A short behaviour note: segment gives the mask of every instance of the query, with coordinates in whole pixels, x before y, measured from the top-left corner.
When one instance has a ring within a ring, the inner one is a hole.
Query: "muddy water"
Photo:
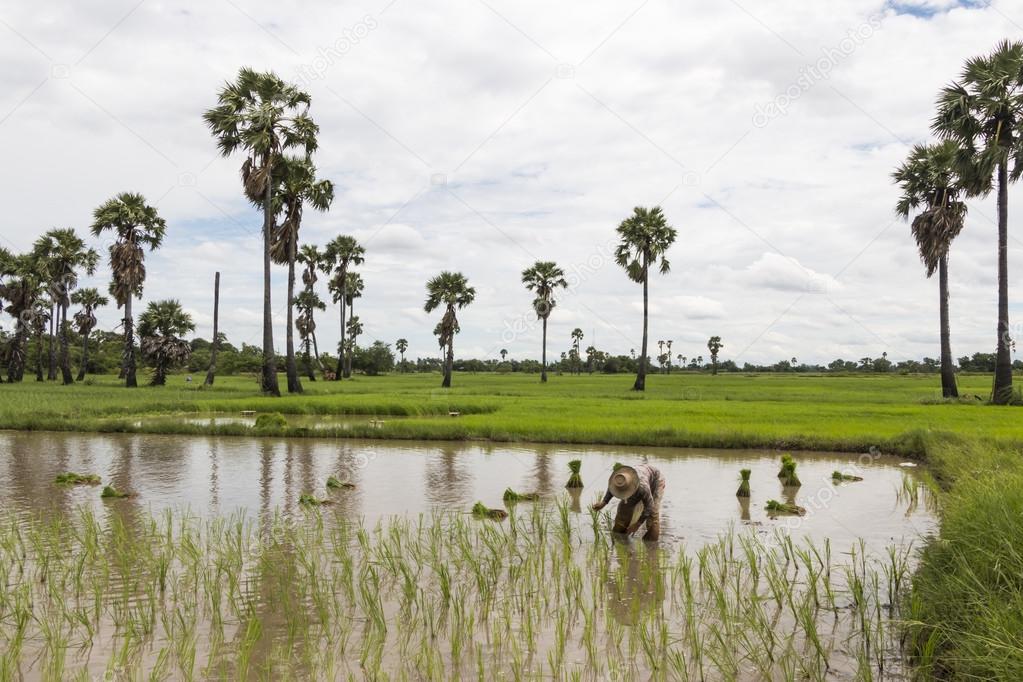
[[[276,509],[293,513],[303,492],[333,500],[336,513],[372,524],[388,516],[469,509],[476,500],[501,508],[504,488],[540,493],[547,500],[565,499],[569,460],[582,458],[585,487],[572,501],[579,510],[601,496],[613,463],[652,463],[668,480],[661,518],[663,541],[694,547],[717,537],[731,526],[750,525],[766,533],[783,526],[818,542],[828,537],[835,546],[846,547],[862,538],[873,550],[904,543],[929,534],[937,525],[921,487],[917,496],[907,492],[919,473],[891,457],[834,453],[796,454],[801,488],[784,489],[776,478],[779,453],[761,451],[333,440],[107,434],[0,433],[0,499],[14,511],[69,511],[86,504],[103,516],[128,510],[159,512],[165,509],[184,509],[201,516],[219,516],[241,511],[251,518],[267,518]],[[97,474],[120,490],[135,493],[134,499],[106,502],[100,500],[98,487],[66,488],[52,484],[55,476],[62,471]],[[788,500],[809,509],[805,518],[770,517],[763,507],[768,499]],[[752,498],[744,505],[734,496],[740,468],[751,468]],[[355,488],[328,494],[324,482],[332,475],[355,484]],[[862,482],[833,485],[830,473],[838,469],[864,477]]]

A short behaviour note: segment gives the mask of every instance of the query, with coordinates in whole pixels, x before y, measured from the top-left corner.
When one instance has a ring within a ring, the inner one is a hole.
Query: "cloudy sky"
[[[213,272],[222,272],[222,326],[233,343],[260,343],[260,217],[242,198],[238,173],[242,157],[221,158],[200,116],[241,65],[273,70],[309,91],[321,136],[317,165],[339,188],[330,213],[306,216],[301,240],[321,244],[338,234],[354,234],[367,248],[365,297],[356,303],[368,339],[409,338],[411,356],[437,355],[432,319],[422,311],[425,280],[444,269],[461,270],[477,289],[477,302],[461,314],[460,356],[539,357],[540,336],[519,273],[537,259],[557,260],[572,282],[551,318],[550,347],[556,356],[577,326],[600,348],[626,354],[641,343],[641,290],[613,263],[614,228],[637,205],[661,205],[680,236],[670,252],[671,274],[652,278],[651,339],[673,339],[675,354],[705,354],[709,335],[723,336],[726,358],[759,363],[795,356],[809,363],[887,354],[894,360],[937,355],[937,282],[926,278],[905,223],[894,219],[891,173],[913,143],[926,141],[935,92],[958,73],[964,58],[988,51],[1001,38],[1023,38],[1023,1],[828,2],[826,8],[803,2],[672,2],[661,0],[562,2],[492,0],[315,2],[114,0],[36,3],[0,2],[0,195],[5,199],[0,234],[5,247],[23,251],[47,228],[71,226],[86,233],[94,207],[120,191],[140,191],[169,222],[166,243],[150,260],[144,300],[177,297],[210,337]],[[993,198],[976,202],[950,259],[954,354],[994,350],[996,241]],[[276,342],[283,349],[285,273],[275,272]],[[318,323],[321,349],[338,339],[336,314],[330,310]],[[1010,220],[1010,274],[1023,267],[1023,235],[1014,238]],[[1023,189],[1010,192],[1010,207],[1023,212]],[[114,326],[118,313],[105,310],[100,324]],[[1012,323],[1023,322],[1019,304],[1011,306]],[[106,267],[91,282],[105,288]]]

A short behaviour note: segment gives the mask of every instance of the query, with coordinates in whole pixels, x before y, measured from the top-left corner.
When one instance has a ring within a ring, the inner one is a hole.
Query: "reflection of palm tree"
[[[459,452],[456,446],[446,445],[439,448],[437,453],[428,456],[426,461],[427,499],[431,504],[439,506],[458,505],[468,500],[471,495],[473,479],[472,471],[468,464],[459,461]]]
[[[542,494],[550,493],[553,488],[551,470],[551,454],[545,449],[537,452],[533,467],[533,473],[536,483],[536,491]]]
[[[214,439],[210,444],[210,511],[215,514],[219,514],[219,462],[218,441]]]
[[[273,463],[273,444],[267,441],[262,441],[260,448],[260,508],[259,512],[261,529],[260,533],[262,537],[268,532],[271,519],[271,487],[273,479],[272,467]]]

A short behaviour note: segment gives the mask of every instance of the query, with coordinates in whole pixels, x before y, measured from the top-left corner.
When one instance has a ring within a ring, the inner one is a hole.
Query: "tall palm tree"
[[[352,320],[356,319],[354,312],[354,301],[363,296],[364,284],[362,277],[358,273],[350,271],[346,273],[343,287],[345,304]],[[346,330],[348,337],[348,343],[344,345],[344,355],[343,378],[351,378],[353,355],[355,348],[355,337],[362,332],[361,324],[356,327],[347,323]],[[358,332],[353,334],[353,330],[357,328]]]
[[[339,347],[343,348],[343,341],[346,329],[346,299],[344,288],[349,267],[355,265],[359,265],[364,262],[365,250],[353,236],[341,235],[329,242],[324,248],[322,270],[331,276],[328,286],[332,294],[333,302],[340,304],[340,336]],[[342,351],[338,357],[335,375],[336,381],[342,378],[344,363],[344,355]]]
[[[669,273],[670,265],[665,254],[676,238],[677,231],[668,225],[660,206],[649,209],[636,206],[632,215],[623,221],[618,227],[619,242],[615,254],[618,265],[624,268],[631,280],[643,285],[643,332],[638,371],[633,390],[644,391],[647,368],[649,281],[649,271],[651,266],[657,265],[661,274]]]
[[[937,271],[939,275],[940,352],[942,393],[945,398],[958,396],[950,343],[948,275],[948,253],[951,243],[963,228],[967,208],[961,197],[966,193],[957,170],[963,166],[958,158],[960,149],[954,141],[947,140],[939,144],[914,146],[907,159],[893,174],[893,178],[900,186],[903,192],[896,205],[896,213],[907,220],[914,209],[924,207],[912,220],[911,229],[929,278]]]
[[[122,193],[107,201],[95,210],[91,233],[97,237],[108,231],[115,233],[115,242],[109,247],[109,259],[112,275],[110,290],[119,308],[124,308],[124,350],[122,366],[127,387],[137,387],[132,306],[133,299],[141,296],[146,276],[145,261],[145,247],[154,250],[160,246],[166,231],[166,221],[158,215],[155,208],[147,204],[145,198],[140,194]]]
[[[142,353],[153,365],[155,371],[150,384],[160,386],[166,384],[167,369],[186,362],[191,352],[190,344],[180,337],[195,330],[195,325],[190,315],[183,310],[179,302],[174,299],[150,302],[139,318],[139,331]]]
[[[718,368],[718,355],[723,345],[720,336],[716,335],[710,337],[707,344],[711,359],[712,367],[712,374],[716,376]],[[795,364],[795,358],[792,359],[793,365]]]
[[[476,293],[475,289],[471,287],[463,274],[444,271],[426,283],[427,297],[424,307],[427,314],[444,305],[445,310],[442,320],[435,326],[434,333],[438,338],[439,345],[442,350],[446,349],[443,373],[442,387],[447,388],[451,386],[453,362],[453,337],[460,331],[456,310],[463,309],[474,301]]]
[[[15,319],[15,331],[10,340],[8,355],[7,379],[9,383],[19,382],[23,379],[26,362],[27,343],[30,334],[45,328],[48,313],[43,302],[44,284],[35,254],[13,254],[5,249],[0,249],[0,298],[5,304],[3,309]],[[37,340],[37,351],[42,354],[41,331]],[[40,354],[37,379],[42,380]]]
[[[280,396],[273,340],[271,296],[271,246],[274,214],[272,174],[288,149],[301,149],[308,158],[317,147],[318,127],[308,115],[311,100],[308,94],[285,82],[273,72],[260,73],[245,66],[239,72],[236,80],[225,84],[218,95],[218,105],[204,113],[203,118],[216,139],[221,154],[226,157],[240,149],[247,155],[241,169],[245,193],[249,200],[263,204],[263,355],[261,389],[266,394]]]
[[[71,297],[71,302],[82,307],[73,317],[77,332],[82,338],[82,357],[77,380],[81,381],[85,379],[87,371],[89,346],[89,337],[97,323],[95,312],[97,308],[108,304],[109,300],[94,288],[83,288],[74,292]]]
[[[334,186],[330,180],[317,180],[315,167],[308,159],[284,156],[274,172],[274,202],[275,214],[284,216],[275,229],[271,246],[271,257],[274,262],[288,265],[287,302],[286,369],[289,394],[302,392],[295,355],[294,341],[295,267],[299,251],[298,244],[304,204],[308,204],[316,210],[323,212],[328,210],[334,198]]]
[[[345,376],[350,378],[352,371],[352,363],[354,354],[357,348],[357,339],[364,331],[359,316],[353,314],[347,321],[347,337],[346,344],[347,348],[345,370]]]
[[[316,325],[314,317],[314,310],[325,310],[325,305],[315,291],[307,288],[298,294],[295,298],[295,305],[298,312],[295,322],[295,326],[299,333],[303,351],[303,362],[307,376],[311,381],[315,381],[315,374],[313,370],[310,354],[311,349],[315,356],[316,362],[322,372],[322,364],[320,363],[315,333]]]
[[[401,359],[401,371],[404,372],[406,368],[405,363],[405,354],[408,348],[408,343],[407,339],[403,338],[399,338],[396,342],[395,346],[396,350],[400,353]]]
[[[580,359],[580,354],[581,342],[584,337],[583,329],[576,328],[571,332],[574,367],[576,374],[581,374]]]
[[[47,270],[51,298],[56,304],[56,328],[59,340],[59,363],[63,384],[68,385],[75,382],[70,367],[68,340],[68,322],[67,317],[71,293],[77,287],[80,268],[88,275],[94,274],[100,256],[94,249],[87,247],[83,239],[72,229],[51,229],[36,241],[34,249],[39,255],[40,262],[44,262]]]
[[[522,272],[522,281],[526,289],[534,293],[533,307],[537,316],[542,322],[542,356],[541,383],[547,382],[546,350],[547,340],[547,327],[549,315],[556,304],[555,293],[558,288],[566,288],[568,284],[563,270],[552,261],[538,261]]]
[[[667,353],[667,370],[669,375],[671,372],[671,359],[672,357],[671,352],[673,340],[669,339],[666,341]]]
[[[968,196],[981,196],[990,193],[993,183],[997,184],[998,242],[998,311],[996,363],[992,399],[995,404],[1005,404],[1013,400],[1008,311],[1007,234],[1008,184],[1023,175],[1023,42],[1002,41],[989,55],[968,59],[958,81],[942,89],[937,100],[937,113],[931,127],[938,136],[959,145],[964,166],[971,171],[964,178]]]

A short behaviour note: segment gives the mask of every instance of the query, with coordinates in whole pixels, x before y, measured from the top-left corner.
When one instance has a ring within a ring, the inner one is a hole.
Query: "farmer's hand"
[[[635,523],[628,527],[627,534],[631,535],[638,531],[640,527],[643,524],[639,523]]]
[[[603,509],[606,505],[602,502],[598,502],[593,504],[591,508],[595,511],[599,511]]]

